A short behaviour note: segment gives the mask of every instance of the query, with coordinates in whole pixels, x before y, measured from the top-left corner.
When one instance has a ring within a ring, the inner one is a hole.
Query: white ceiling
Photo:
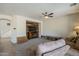
[[[42,18],[42,14],[40,13],[46,12],[50,13],[53,12],[54,14],[54,16],[60,16],[58,15],[68,14],[75,13],[79,11],[79,4],[76,5],[78,6],[70,7],[70,4],[72,3],[3,3],[5,4],[1,3],[0,4],[0,14],[4,14],[13,15],[18,14],[19,15],[23,15],[31,18],[40,19]]]

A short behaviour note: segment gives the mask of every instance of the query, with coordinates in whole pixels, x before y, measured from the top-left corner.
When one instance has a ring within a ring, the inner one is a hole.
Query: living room
[[[78,45],[79,43],[77,43],[77,44],[73,42],[74,41],[72,40],[77,41],[78,38],[77,37],[78,35],[75,33],[73,34],[74,31],[79,31],[79,27],[78,29],[79,23],[79,9],[78,11],[79,4],[77,3],[28,3],[30,4],[24,3],[19,4],[17,3],[9,4],[5,3],[1,3],[3,4],[0,4],[0,25],[1,23],[0,28],[1,26],[0,35],[0,39],[2,39],[2,44],[7,41],[8,43],[8,40],[10,44],[4,43],[6,44],[2,46],[5,46],[3,53],[1,51],[1,55],[9,55],[30,56],[30,55],[35,56],[34,51],[31,50],[35,50],[36,46],[37,44],[37,46],[41,44],[49,42],[49,43],[54,41],[58,42],[59,40],[61,44],[62,40],[61,41],[58,39],[64,39],[68,42],[65,43],[72,47],[74,48],[70,50],[70,49],[66,51],[63,55],[67,55],[72,56],[79,55],[78,49],[79,49]],[[10,51],[8,52],[12,54],[7,54],[9,53],[7,52],[9,48],[10,48],[12,47],[13,51],[9,50]],[[13,46],[7,48],[6,46],[12,44]],[[71,40],[70,44],[67,40],[67,39],[71,39]],[[70,38],[75,37],[77,38],[76,39],[72,39]],[[75,27],[77,27],[77,30],[74,30]],[[67,54],[65,54],[69,51],[72,51]],[[61,55],[60,52],[59,54],[55,54],[57,55]],[[58,51],[62,50],[63,51],[62,49],[58,50]],[[74,51],[74,54],[71,52]],[[29,50],[31,51],[33,52],[29,52]],[[52,52],[52,56],[54,55]],[[75,35],[75,36],[72,35],[76,34]],[[49,55],[51,54],[46,54]],[[7,27],[6,25],[7,23]],[[53,44],[54,46],[54,43]],[[40,56],[40,53],[39,54]]]

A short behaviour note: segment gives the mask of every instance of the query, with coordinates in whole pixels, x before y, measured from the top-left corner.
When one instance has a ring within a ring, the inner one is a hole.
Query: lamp
[[[48,16],[44,16],[45,19],[48,19]]]
[[[75,26],[74,29],[75,33],[76,31],[77,37],[79,34],[79,26]]]
[[[76,33],[76,37],[74,37],[71,41],[75,43],[76,43],[79,38],[79,26],[75,26],[74,29],[74,30]]]

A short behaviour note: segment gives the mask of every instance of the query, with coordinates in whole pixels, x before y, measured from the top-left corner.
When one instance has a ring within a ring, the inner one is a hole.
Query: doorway
[[[10,31],[11,27],[10,24],[11,26],[11,21],[7,19],[2,18],[1,20],[0,18],[0,39],[6,37],[6,38],[10,36]]]

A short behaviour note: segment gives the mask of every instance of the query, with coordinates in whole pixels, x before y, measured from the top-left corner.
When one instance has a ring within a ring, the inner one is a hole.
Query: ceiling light
[[[43,17],[47,19],[49,17],[47,16]]]
[[[79,26],[75,26],[74,29],[75,31],[79,32]]]

